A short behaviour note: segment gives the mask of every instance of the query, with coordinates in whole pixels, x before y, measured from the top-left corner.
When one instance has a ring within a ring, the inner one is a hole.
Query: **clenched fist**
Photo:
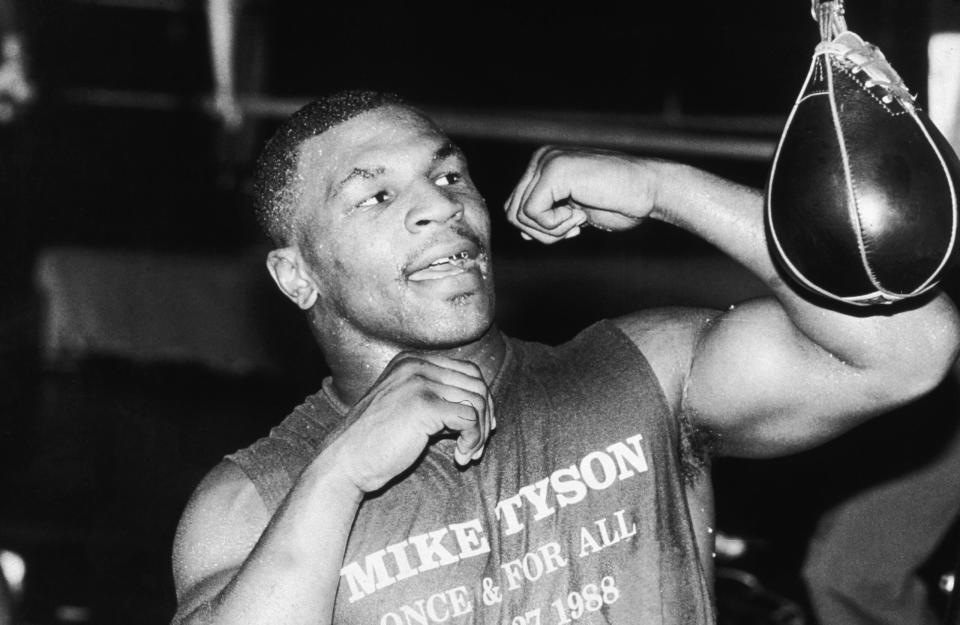
[[[323,452],[333,454],[335,465],[361,492],[369,493],[382,487],[413,464],[428,445],[432,436],[446,432],[457,433],[455,459],[461,466],[480,458],[486,442],[495,424],[492,398],[478,366],[472,362],[434,355],[401,353],[392,360],[377,381],[349,412],[342,430]]]
[[[567,149],[548,146],[538,150],[505,205],[508,220],[520,229],[524,238],[550,243],[576,236],[584,224],[607,230],[623,230],[631,228],[650,214],[656,205],[656,181],[655,162],[615,152],[596,149],[578,148]]]

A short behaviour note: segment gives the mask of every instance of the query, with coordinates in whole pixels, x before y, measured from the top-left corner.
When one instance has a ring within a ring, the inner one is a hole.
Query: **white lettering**
[[[447,550],[441,543],[444,536],[449,533],[445,527],[428,533],[410,537],[409,540],[416,548],[420,561],[419,572],[424,572],[457,562],[459,558]]]
[[[536,483],[522,487],[519,492],[535,507],[534,520],[538,521],[555,514],[555,508],[547,504],[547,496],[549,493],[549,478],[544,478]]]
[[[430,532],[410,537],[366,556],[362,561],[358,560],[342,566],[340,572],[350,590],[349,601],[354,602],[374,592],[399,581],[414,577],[420,573],[458,562],[462,559],[490,552],[490,546],[479,518],[456,524]],[[452,538],[447,537],[452,531]],[[444,538],[448,544],[443,544]]]
[[[567,562],[562,558],[560,543],[552,542],[539,547],[534,551],[529,552],[520,558],[501,564],[501,568],[506,578],[506,584],[509,590],[515,590],[519,588],[522,580],[536,581],[546,573],[551,573],[560,568],[567,566]]]
[[[522,579],[523,575],[522,567],[519,559],[501,564],[501,569],[505,575],[508,589],[515,590],[520,587],[519,581]]]
[[[561,548],[558,542],[552,542],[538,548],[544,560],[548,573],[567,566],[567,561],[561,556]]]
[[[528,581],[535,581],[543,575],[544,567],[540,558],[534,553],[526,553],[522,559],[522,567],[524,575]]]
[[[341,568],[340,575],[346,578],[350,591],[349,601],[352,603],[377,590],[387,587],[397,581],[387,571],[383,558],[386,550],[380,550],[365,557],[365,568],[360,566],[357,562],[353,562]]]
[[[429,623],[425,608],[425,601],[421,599],[414,602],[414,606],[404,605],[400,607],[400,611],[403,615],[405,621],[408,625],[415,622],[421,625],[428,625]]]
[[[409,544],[406,540],[389,546],[385,549],[394,557],[398,570],[396,577],[397,581],[416,576],[418,572],[410,563],[406,553],[406,549]]]
[[[649,470],[642,445],[643,435],[637,434],[597,451],[586,454],[579,462],[553,471],[549,476],[521,487],[516,494],[500,501],[493,508],[503,536],[515,535],[525,529],[526,518],[540,521],[556,514],[556,507],[562,508],[582,502],[591,490],[605,490],[615,483]],[[492,551],[480,519],[473,519],[408,538],[342,567],[340,572],[350,592],[348,599],[351,603],[399,581]],[[566,564],[556,543],[551,543],[516,560],[500,564],[509,589],[517,589],[524,579],[532,581]],[[596,521],[597,535],[581,527],[581,557],[636,535],[636,523],[629,525],[622,509],[613,518]],[[469,599],[451,593],[446,599],[433,598],[431,603],[407,606],[403,615],[407,624],[427,618],[434,622],[445,622],[460,610],[472,609]],[[402,617],[396,612],[382,616],[381,623],[391,625]]]
[[[612,458],[607,454],[600,451],[588,453],[581,461],[579,468],[583,480],[592,490],[604,490],[614,483],[617,479],[616,464]],[[594,460],[600,464],[600,468],[603,478],[598,478],[593,466]]]
[[[643,450],[640,443],[643,437],[639,434],[626,439],[626,444],[622,442],[617,442],[606,449],[613,454],[619,469],[619,478],[621,481],[634,475],[634,472],[627,465],[628,462],[637,472],[642,473],[647,471],[648,469]],[[627,445],[634,446],[632,451]]]
[[[457,540],[459,548],[459,558],[464,559],[490,552],[490,547],[487,539],[483,534],[483,529],[478,518],[474,520],[462,523],[449,525],[449,529],[452,530]]]
[[[581,549],[579,554],[581,558],[604,549],[633,536],[638,532],[634,522],[628,530],[624,510],[619,510],[612,516],[616,518],[617,526],[611,535],[608,525],[608,518],[602,518],[594,522],[599,533],[600,541],[598,542],[594,535],[585,527],[581,527]]]
[[[618,520],[622,540],[636,535],[637,531],[636,525],[634,522],[628,531],[625,518],[625,510],[620,510],[615,513],[615,516]]]
[[[498,519],[504,526],[503,531],[504,535],[511,535],[516,533],[523,529],[524,524],[519,522],[516,510],[523,506],[521,496],[518,494],[498,502],[495,508],[495,512]]]
[[[578,503],[586,497],[588,490],[584,484],[580,479],[580,473],[575,464],[569,467],[556,470],[551,475],[551,485],[555,492],[558,505],[562,508],[574,504]]]
[[[608,533],[606,522],[608,520],[604,518],[595,522],[600,533],[601,542],[604,547],[609,546],[619,541],[620,540],[620,536],[615,530],[612,538]]]
[[[433,622],[444,622],[450,618],[450,612],[446,605],[446,598],[444,594],[435,594],[428,598],[426,605],[428,615]],[[438,599],[440,602],[440,606],[443,610],[442,616],[438,610],[435,603]]]
[[[589,532],[586,527],[581,527],[581,549],[579,555],[580,559],[591,553],[597,552],[601,550],[600,546]]]
[[[399,612],[389,612],[383,615],[380,620],[380,625],[428,625],[447,622],[453,618],[471,613],[473,609],[466,586],[460,586],[448,590],[430,595],[427,599],[416,600],[411,604],[400,606]]]
[[[454,617],[458,617],[472,612],[473,608],[472,602],[469,599],[469,594],[466,586],[461,586],[456,588],[450,589],[447,593]]]
[[[639,434],[608,446],[605,451],[600,450],[591,452],[584,456],[579,463],[555,470],[550,476],[519,488],[518,493],[497,503],[495,511],[506,535],[516,534],[525,527],[519,514],[527,501],[532,508],[531,520],[540,521],[556,513],[556,509],[551,500],[551,492],[556,505],[561,508],[582,502],[590,490],[605,490],[618,480],[624,480],[647,471],[648,467],[641,443],[644,438]]]

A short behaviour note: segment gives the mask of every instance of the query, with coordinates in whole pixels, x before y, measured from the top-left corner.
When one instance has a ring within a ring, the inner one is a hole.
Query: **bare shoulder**
[[[178,526],[173,549],[173,571],[180,612],[191,605],[197,605],[219,591],[240,567],[255,545],[270,519],[268,512],[254,485],[240,468],[228,461],[223,461],[209,472],[195,490],[185,509]]]
[[[685,307],[667,307],[639,311],[613,320],[616,325],[643,353],[658,379],[675,413],[679,408],[686,379],[691,367],[698,343],[703,333],[720,312],[713,309]]]

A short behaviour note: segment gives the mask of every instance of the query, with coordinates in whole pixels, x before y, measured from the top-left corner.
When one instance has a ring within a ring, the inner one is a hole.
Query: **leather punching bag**
[[[769,176],[766,193],[766,225],[773,253],[786,273],[810,291],[840,302],[862,305],[889,303],[918,295],[935,286],[954,255],[957,232],[960,165],[956,153],[916,103],[902,81],[878,49],[846,29],[842,3],[812,1],[822,40],[815,50],[809,73],[782,133]]]

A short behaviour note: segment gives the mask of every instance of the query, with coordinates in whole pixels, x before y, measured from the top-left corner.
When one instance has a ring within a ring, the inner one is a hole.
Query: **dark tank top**
[[[585,623],[698,625],[714,622],[713,609],[689,514],[680,466],[678,425],[646,360],[632,342],[610,322],[600,322],[562,346],[552,347],[509,339],[505,361],[492,387],[498,423],[481,461],[464,469],[454,465],[451,439],[432,444],[414,469],[389,489],[363,500],[352,529],[341,571],[334,621],[339,624],[421,625],[452,624],[564,625]],[[309,398],[266,438],[229,457],[252,481],[272,514],[345,411],[323,390]]]

